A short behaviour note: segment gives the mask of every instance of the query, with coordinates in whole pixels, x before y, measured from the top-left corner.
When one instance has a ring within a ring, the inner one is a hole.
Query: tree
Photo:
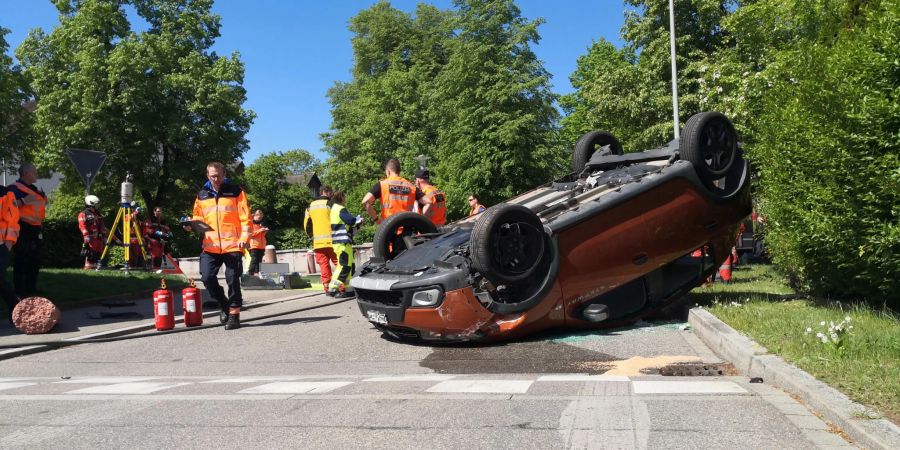
[[[447,65],[436,78],[434,101],[429,110],[431,120],[439,132],[435,155],[438,181],[446,181],[442,186],[450,200],[448,209],[458,217],[468,211],[467,195],[474,193],[489,204],[498,202],[551,179],[566,170],[566,155],[556,143],[558,114],[553,105],[556,97],[550,90],[549,75],[529,46],[540,39],[537,29],[543,20],[527,21],[512,0],[458,0],[453,3],[458,10],[455,22],[456,36],[449,44],[450,56]]]
[[[245,169],[242,179],[247,189],[248,199],[252,210],[262,209],[270,225],[275,228],[301,227],[304,211],[311,200],[308,187],[302,184],[290,184],[287,176],[316,171],[320,163],[308,152],[300,148],[284,152],[272,152],[259,157]]]
[[[595,42],[580,59],[578,67],[570,78],[577,91],[562,98],[561,103],[568,115],[563,121],[562,135],[571,142],[583,133],[596,129],[605,129],[619,136],[627,150],[643,150],[663,144],[674,137],[672,121],[669,19],[668,0],[627,0],[626,4],[635,8],[627,12],[622,32],[625,48],[617,49],[606,41]],[[737,2],[730,0],[683,0],[676,3],[675,14],[680,120],[682,122],[701,110],[699,94],[699,62],[720,49],[727,43],[728,37],[721,28],[721,23]]]
[[[96,192],[105,198],[116,198],[118,186],[127,171],[133,172],[135,185],[148,206],[165,205],[174,210],[187,210],[197,184],[202,181],[207,160],[219,160],[230,164],[247,150],[246,135],[254,114],[241,107],[247,97],[242,86],[244,70],[238,54],[223,58],[209,49],[219,34],[220,18],[209,10],[213,0],[55,0],[61,23],[49,35],[40,30],[33,31],[17,50],[17,54],[33,84],[36,99],[35,126],[38,138],[34,150],[36,161],[43,166],[63,170],[68,184],[78,179],[66,160],[64,149],[70,147],[87,148],[107,152],[108,158],[96,183]],[[123,6],[128,4],[134,6],[137,14],[148,22],[150,28],[137,34],[131,30]]]
[[[466,211],[465,197],[470,191],[493,203],[555,176],[564,166],[565,155],[557,149],[555,138],[557,116],[549,86],[549,75],[530,49],[530,43],[537,42],[539,21],[527,22],[511,0],[489,1],[457,1],[453,11],[441,11],[429,5],[419,5],[414,18],[382,1],[351,19],[354,54],[353,81],[337,84],[328,92],[332,105],[332,131],[323,135],[330,157],[327,163],[327,182],[350,193],[349,198],[361,198],[382,173],[382,163],[391,156],[401,160],[405,176],[411,178],[416,168],[415,155],[429,155],[434,181],[448,194],[451,217],[459,217]]]
[[[20,159],[30,137],[31,117],[26,104],[30,97],[28,84],[19,66],[15,65],[11,57],[7,55],[8,45],[4,36],[11,31],[0,26],[0,158],[9,163]]]

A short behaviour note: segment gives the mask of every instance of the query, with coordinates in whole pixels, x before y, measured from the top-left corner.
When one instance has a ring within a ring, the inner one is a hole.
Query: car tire
[[[389,260],[394,258],[407,248],[403,237],[418,234],[436,233],[437,229],[430,219],[423,215],[413,212],[404,212],[390,216],[378,225],[373,240],[373,256]]]
[[[593,154],[597,151],[598,147],[609,146],[613,155],[623,155],[623,150],[622,146],[615,136],[608,132],[604,131],[592,131],[583,135],[576,143],[574,147],[572,159],[572,171],[579,175],[582,172]]]
[[[537,215],[529,209],[520,205],[501,203],[488,209],[479,217],[472,230],[470,244],[472,267],[490,281],[497,285],[516,283],[531,277],[545,255],[546,245],[543,225]]]
[[[734,126],[726,116],[717,112],[703,112],[690,117],[686,123],[680,138],[679,149],[681,159],[691,162],[701,180],[707,187],[714,188],[714,182],[726,175],[737,158],[737,136]]]

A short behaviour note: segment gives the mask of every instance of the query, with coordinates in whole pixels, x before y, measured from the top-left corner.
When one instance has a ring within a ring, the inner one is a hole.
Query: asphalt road
[[[803,405],[767,383],[752,383],[718,359],[682,323],[656,322],[599,333],[542,335],[526,341],[489,346],[432,346],[402,344],[386,339],[363,319],[353,301],[329,305],[334,300],[319,296],[260,307],[244,313],[245,327],[229,333],[218,327],[104,343],[86,344],[0,361],[0,448],[331,448],[799,448],[853,448]],[[296,313],[292,310],[317,305],[328,305]],[[261,321],[252,317],[284,313]]]

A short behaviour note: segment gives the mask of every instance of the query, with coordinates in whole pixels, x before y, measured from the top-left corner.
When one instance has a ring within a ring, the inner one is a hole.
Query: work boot
[[[356,296],[355,291],[343,291],[345,292],[340,292],[334,295],[334,298],[341,299],[348,298],[352,298]]]
[[[228,330],[236,329],[240,328],[240,320],[239,316],[240,312],[240,307],[233,307],[229,309],[229,311],[225,325],[225,329]]]
[[[220,310],[219,317],[220,323],[224,324],[227,322],[229,314],[228,314],[227,310],[222,309],[224,310]]]

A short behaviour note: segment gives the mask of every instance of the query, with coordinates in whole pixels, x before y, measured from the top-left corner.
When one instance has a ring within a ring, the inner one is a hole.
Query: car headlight
[[[416,307],[436,306],[441,300],[442,292],[440,289],[435,288],[413,292],[411,306]]]

